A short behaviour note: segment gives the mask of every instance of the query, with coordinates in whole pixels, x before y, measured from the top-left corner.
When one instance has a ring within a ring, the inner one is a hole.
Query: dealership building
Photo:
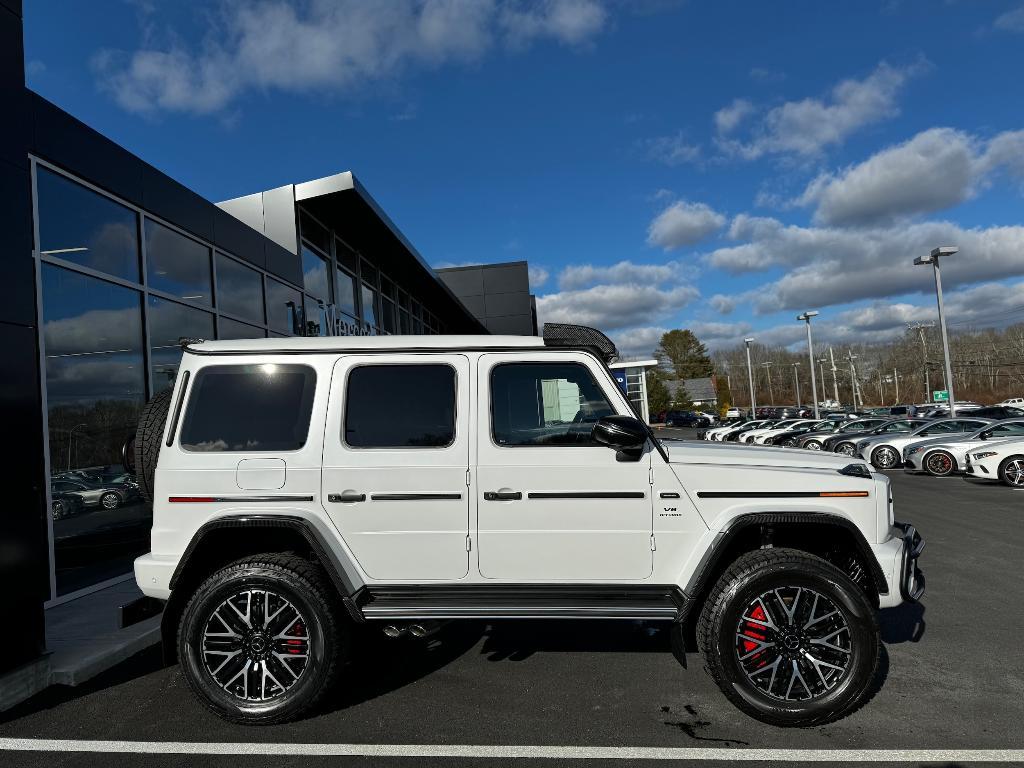
[[[123,470],[121,452],[144,402],[173,383],[183,337],[204,339],[301,335],[488,333],[488,327],[536,332],[524,261],[490,273],[476,313],[429,266],[351,172],[295,183],[216,204],[209,202],[25,87],[21,0],[0,0],[0,93],[5,117],[0,140],[0,248],[7,299],[0,306],[0,331],[5,357],[0,388],[8,449],[6,499],[0,522],[0,573],[9,617],[17,616],[18,632],[8,632],[0,674],[38,664],[55,641],[46,637],[50,613],[129,580],[132,559],[148,549],[152,510],[137,496]],[[447,280],[468,291],[473,278],[456,275]]]

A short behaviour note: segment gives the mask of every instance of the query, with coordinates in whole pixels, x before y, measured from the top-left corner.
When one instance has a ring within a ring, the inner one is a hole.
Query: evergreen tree
[[[677,379],[703,378],[710,377],[714,372],[714,367],[706,348],[689,329],[675,329],[664,334],[655,352],[656,356],[663,365],[671,369]]]
[[[656,369],[649,371],[646,378],[646,386],[649,412],[652,418],[665,411],[669,410],[671,402],[671,394],[665,383],[663,374]]]

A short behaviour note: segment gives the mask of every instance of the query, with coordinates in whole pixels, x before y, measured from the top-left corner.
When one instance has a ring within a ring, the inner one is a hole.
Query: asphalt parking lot
[[[745,717],[727,702],[703,671],[700,656],[690,652],[684,669],[670,653],[668,634],[657,625],[608,622],[520,622],[450,625],[431,641],[386,640],[364,649],[323,713],[298,723],[257,729],[226,724],[204,710],[189,692],[178,668],[162,668],[157,649],[143,653],[78,689],[52,689],[2,717],[0,738],[262,744],[489,745],[820,750],[887,749],[1024,749],[1024,609],[1024,572],[1020,566],[1024,543],[1024,492],[963,479],[910,476],[892,471],[898,519],[913,521],[928,541],[922,561],[929,587],[921,604],[882,612],[886,652],[877,694],[864,708],[838,723],[812,729],[775,729]],[[238,765],[238,756],[206,756],[56,753],[44,751],[0,754],[0,765]],[[522,764],[531,760],[490,755],[475,758],[352,757],[353,765]],[[246,756],[245,765],[337,765],[345,758]],[[551,755],[537,764],[561,762]],[[627,764],[644,762],[642,753]]]

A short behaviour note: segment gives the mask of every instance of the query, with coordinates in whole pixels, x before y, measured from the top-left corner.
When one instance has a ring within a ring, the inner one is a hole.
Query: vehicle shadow
[[[531,621],[518,621],[500,622],[489,625],[481,652],[490,661],[522,661],[539,652],[650,652],[667,653],[671,651],[670,624],[665,622],[621,621],[595,621],[547,620],[543,622]]]
[[[919,603],[904,603],[896,607],[879,610],[879,620],[882,639],[885,644],[898,644],[907,642],[916,643],[920,641],[924,634],[926,627],[926,623],[924,619],[925,607]]]
[[[461,621],[443,625],[435,635],[421,639],[408,636],[392,639],[385,637],[382,631],[383,624],[363,626],[355,636],[348,665],[342,673],[343,684],[339,685],[334,693],[327,697],[323,711],[332,712],[352,707],[408,685],[443,668],[476,646],[488,626],[480,622]]]

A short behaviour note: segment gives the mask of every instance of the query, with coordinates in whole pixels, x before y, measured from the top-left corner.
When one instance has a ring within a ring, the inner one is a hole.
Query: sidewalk
[[[79,685],[144,649],[160,641],[160,615],[154,616],[125,628],[121,628],[121,607],[142,596],[133,580],[129,580],[75,600],[48,609],[45,614],[47,655],[0,677],[0,713],[53,685]]]

